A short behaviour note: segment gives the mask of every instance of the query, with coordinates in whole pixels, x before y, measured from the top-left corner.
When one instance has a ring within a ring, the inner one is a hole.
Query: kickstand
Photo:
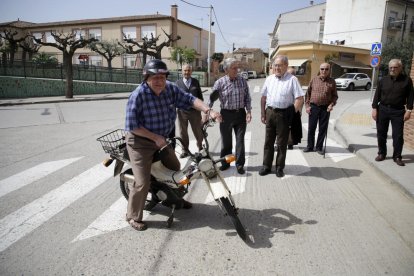
[[[172,207],[171,213],[167,221],[167,228],[170,228],[173,222],[174,218],[174,213],[176,206],[175,204],[172,204],[171,209]]]

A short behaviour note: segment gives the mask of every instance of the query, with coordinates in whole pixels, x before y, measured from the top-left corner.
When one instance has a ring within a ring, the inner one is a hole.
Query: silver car
[[[352,91],[356,88],[363,88],[366,90],[370,90],[371,88],[372,82],[368,75],[363,73],[346,73],[341,76],[340,77],[335,79],[337,89],[343,89]]]

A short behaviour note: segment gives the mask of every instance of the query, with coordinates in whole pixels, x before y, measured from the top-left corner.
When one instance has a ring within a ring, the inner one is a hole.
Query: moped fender
[[[116,161],[114,169],[114,177],[115,177],[119,174],[120,174],[124,165],[124,162],[117,159],[116,160]]]
[[[230,193],[226,186],[223,182],[224,180],[219,173],[218,175],[212,178],[208,179],[208,178],[203,176],[204,180],[207,182],[211,192],[214,199],[217,200],[222,197],[229,197]]]

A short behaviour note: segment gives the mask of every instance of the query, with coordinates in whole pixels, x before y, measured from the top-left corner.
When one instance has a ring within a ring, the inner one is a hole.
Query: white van
[[[248,78],[251,79],[256,79],[257,77],[257,72],[255,71],[248,71]]]

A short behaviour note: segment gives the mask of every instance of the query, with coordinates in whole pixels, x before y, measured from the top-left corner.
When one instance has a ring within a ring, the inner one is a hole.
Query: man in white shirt
[[[289,129],[294,113],[299,111],[304,101],[304,93],[297,78],[291,74],[287,72],[288,66],[288,58],[285,56],[276,56],[273,65],[273,74],[267,77],[263,86],[261,93],[261,122],[266,125],[266,129],[264,149],[263,166],[259,173],[262,176],[269,174],[272,166],[274,153],[274,144],[277,137],[276,174],[277,178],[285,176],[283,170],[285,166],[286,153],[289,134]]]

